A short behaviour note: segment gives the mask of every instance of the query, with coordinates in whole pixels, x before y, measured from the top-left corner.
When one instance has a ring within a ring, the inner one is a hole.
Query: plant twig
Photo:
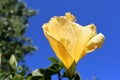
[[[62,80],[61,77],[60,72],[58,72],[58,80]]]

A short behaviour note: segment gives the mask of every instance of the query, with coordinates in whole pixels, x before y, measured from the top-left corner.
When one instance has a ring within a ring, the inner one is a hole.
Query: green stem
[[[58,80],[62,80],[61,77],[60,72],[58,72]]]

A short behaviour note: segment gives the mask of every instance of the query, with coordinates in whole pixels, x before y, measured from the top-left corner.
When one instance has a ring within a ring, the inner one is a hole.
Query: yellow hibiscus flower
[[[51,19],[49,22],[43,25],[43,29],[44,33],[50,44],[56,55],[60,60],[61,61],[62,61],[66,68],[67,69],[71,68],[70,67],[73,63],[74,62],[76,63],[88,53],[93,51],[97,48],[100,48],[102,45],[104,41],[104,35],[101,33],[97,34],[96,32],[96,28],[94,24],[91,24],[86,26],[82,26],[78,24],[75,22],[76,20],[74,16],[70,13],[66,13],[65,16],[56,17],[58,16],[56,16],[52,18]]]

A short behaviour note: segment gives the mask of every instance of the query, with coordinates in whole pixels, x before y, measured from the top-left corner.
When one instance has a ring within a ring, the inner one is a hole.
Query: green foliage
[[[68,76],[66,71],[65,70],[63,74],[60,72],[62,71],[64,67],[63,63],[59,62],[56,58],[52,58],[52,57],[48,59],[52,61],[51,65],[47,68],[42,69],[44,68],[42,68],[34,70],[34,71],[26,76],[25,77],[24,67],[20,66],[17,65],[17,63],[16,59],[14,55],[13,54],[10,58],[9,62],[10,70],[11,71],[5,71],[7,72],[3,71],[0,71],[0,80],[51,80],[51,77],[55,75],[56,74],[58,75],[58,79],[61,80],[65,78],[68,78],[70,80],[81,80],[79,75],[78,72],[75,72],[72,77],[70,77]]]
[[[70,80],[81,80],[79,73],[75,71],[76,72],[74,72],[72,77],[68,77],[67,73],[65,70],[62,74],[61,72],[64,68],[64,67],[63,63],[62,63],[55,58],[51,57],[49,59],[52,63],[48,68],[42,69],[44,68],[37,69],[28,75],[27,77],[31,77],[31,80],[51,80],[51,77],[57,74],[58,76],[58,80],[63,80],[61,79],[68,78]]]
[[[76,71],[74,75],[73,80],[81,80],[81,78],[78,72]]]
[[[29,76],[25,77],[25,71],[23,66],[18,66],[16,60],[15,56],[13,54],[10,58],[9,62],[10,70],[11,71],[0,71],[0,80],[31,80],[31,77],[33,76]]]
[[[59,62],[56,58],[50,57],[49,60],[54,63],[58,63]]]
[[[31,79],[32,80],[51,80],[51,76],[55,75],[56,74],[60,74],[60,72],[63,68],[63,64],[60,62],[55,58],[50,57],[49,60],[53,61],[52,62],[52,63],[49,67],[44,69],[42,68],[38,69],[34,71],[30,74],[27,76],[32,76]]]
[[[34,51],[35,49],[36,48],[32,46],[32,42],[31,39],[25,37],[24,35],[26,31],[28,24],[28,20],[30,17],[35,15],[36,13],[35,11],[30,9],[26,7],[25,3],[22,2],[24,1],[16,0],[0,0],[0,53],[2,53],[2,63],[1,70],[5,71],[9,71],[10,70],[9,63],[8,61],[11,55],[14,54],[16,58],[17,61],[24,61],[24,59],[23,59],[25,55],[30,53]]]

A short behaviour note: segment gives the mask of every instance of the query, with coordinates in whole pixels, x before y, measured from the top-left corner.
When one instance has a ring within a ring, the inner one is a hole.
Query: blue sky
[[[82,79],[85,80],[89,79],[90,80],[92,76],[96,76],[99,80],[118,80],[120,79],[119,74],[120,76],[120,51],[119,53],[120,47],[119,48],[120,42],[120,8],[120,1],[118,0],[24,0],[29,8],[35,9],[38,10],[38,14],[30,19],[29,22],[30,23],[28,28],[27,31],[26,36],[31,38],[33,41],[33,45],[37,46],[38,48],[38,50],[33,53],[35,54],[31,55],[27,55],[25,58],[26,62],[25,63],[30,69],[30,71],[34,70],[34,69],[47,67],[51,62],[47,58],[51,56],[56,57],[49,44],[43,33],[42,29],[42,25],[47,22],[48,22],[51,17],[55,16],[59,16],[63,15],[67,12],[70,12],[75,15],[77,19],[77,23],[78,23],[84,26],[90,24],[90,23],[94,23],[96,25],[98,34],[100,32],[104,34],[106,38],[102,48],[100,49],[98,49],[91,53],[87,55],[82,59],[81,59],[77,65],[77,69],[81,75]]]

